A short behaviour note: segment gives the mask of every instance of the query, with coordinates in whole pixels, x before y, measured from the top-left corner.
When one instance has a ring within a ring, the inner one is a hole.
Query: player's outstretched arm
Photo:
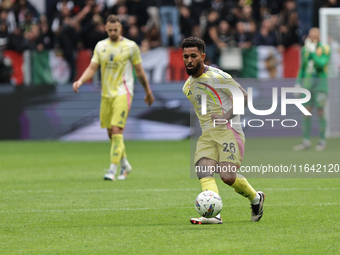
[[[99,66],[99,64],[92,62],[90,62],[89,66],[87,68],[79,79],[73,83],[73,89],[75,93],[78,93],[78,90],[81,85],[88,80],[91,79],[97,70]]]
[[[154,101],[154,97],[150,87],[147,79],[143,68],[140,62],[139,64],[135,65],[134,66],[136,73],[137,78],[142,85],[144,89],[146,94],[144,102],[150,106]]]

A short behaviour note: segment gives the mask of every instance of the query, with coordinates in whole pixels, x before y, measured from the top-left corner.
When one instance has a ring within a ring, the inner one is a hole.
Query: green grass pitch
[[[223,225],[190,225],[189,218],[198,216],[194,208],[194,200],[201,191],[199,180],[190,178],[189,169],[190,144],[187,140],[176,142],[147,142],[127,141],[128,156],[133,169],[127,180],[113,182],[103,181],[104,168],[108,167],[109,143],[27,142],[0,142],[0,254],[182,254],[339,254],[340,246],[340,179],[311,178],[307,179],[287,178],[256,178],[248,180],[255,189],[264,191],[266,195],[264,215],[260,222],[254,223],[250,221],[250,203],[219,180],[217,181],[224,204],[222,215]],[[247,139],[244,164],[249,165],[269,162],[273,164],[307,163],[340,163],[339,139],[329,140],[327,150],[321,153],[312,150],[295,153],[290,148],[301,140],[297,138],[283,138],[281,139]]]

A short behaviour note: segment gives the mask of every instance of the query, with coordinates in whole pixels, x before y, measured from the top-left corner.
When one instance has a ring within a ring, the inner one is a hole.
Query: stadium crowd
[[[219,50],[228,47],[248,48],[254,45],[266,45],[277,46],[281,51],[293,44],[301,44],[303,37],[311,26],[315,24],[318,15],[306,11],[312,7],[314,11],[321,7],[339,7],[339,0],[263,0],[258,1],[246,0],[60,0],[50,1],[46,13],[39,13],[28,0],[2,0],[0,6],[0,41],[9,49],[21,52],[27,49],[40,51],[46,49],[62,49],[66,60],[70,65],[74,65],[73,51],[83,49],[93,49],[98,41],[106,38],[105,25],[105,20],[108,15],[115,14],[119,16],[123,26],[123,36],[133,40],[141,47],[141,53],[160,46],[178,48],[183,38],[190,36],[196,36],[202,38],[207,46],[207,57],[215,61]]]

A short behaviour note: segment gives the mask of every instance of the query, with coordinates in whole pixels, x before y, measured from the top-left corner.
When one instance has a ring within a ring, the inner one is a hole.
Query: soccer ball
[[[223,205],[221,197],[216,193],[212,191],[204,191],[197,196],[195,203],[195,208],[199,215],[200,215],[207,218],[212,218],[219,214],[221,212]]]

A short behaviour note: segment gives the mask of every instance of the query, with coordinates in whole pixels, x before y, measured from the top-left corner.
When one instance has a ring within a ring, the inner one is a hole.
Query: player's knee
[[[107,133],[110,140],[112,136],[112,130],[111,129],[107,129]]]
[[[236,179],[237,178],[231,177],[223,177],[221,178],[224,183],[230,186],[233,185]]]
[[[117,134],[122,134],[123,132],[123,128],[116,126],[112,126],[111,130],[112,134],[112,135]]]
[[[209,172],[197,171],[197,177],[200,179],[208,177],[212,177],[213,175],[213,174]]]
[[[324,109],[317,109],[317,113],[319,117],[323,117],[324,115]]]

